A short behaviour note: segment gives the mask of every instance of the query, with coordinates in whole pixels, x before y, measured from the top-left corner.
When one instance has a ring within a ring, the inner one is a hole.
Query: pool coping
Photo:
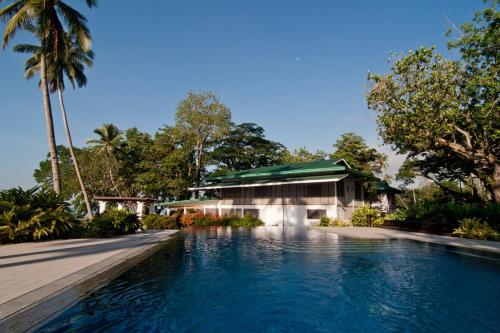
[[[490,252],[500,254],[500,242],[482,240],[478,240],[463,238],[437,235],[415,232],[391,229],[368,227],[328,227],[312,226],[313,229],[321,230],[341,236],[359,239],[377,239],[381,240],[400,239],[404,239],[456,247],[473,250]]]
[[[47,284],[42,287],[17,297],[0,305],[0,332],[32,332],[86,295],[92,292],[146,258],[165,245],[167,241],[177,234],[179,230],[167,230],[169,231],[154,232],[144,238],[144,242],[139,246],[124,250],[114,255]]]

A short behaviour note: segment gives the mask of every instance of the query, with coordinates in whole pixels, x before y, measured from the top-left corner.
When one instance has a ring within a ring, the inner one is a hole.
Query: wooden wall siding
[[[328,183],[321,183],[320,193],[315,196],[307,196],[307,184],[291,184],[271,186],[269,197],[255,197],[255,187],[221,189],[221,205],[280,205],[284,204],[291,205],[335,205],[335,182]],[[341,205],[342,201],[338,199],[338,204]]]

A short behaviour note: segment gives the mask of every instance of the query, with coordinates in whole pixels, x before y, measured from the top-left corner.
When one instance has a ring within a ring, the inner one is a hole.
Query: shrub
[[[465,218],[459,222],[459,227],[453,231],[453,235],[465,238],[477,239],[482,240],[500,240],[500,233],[496,231],[489,226],[487,222],[483,222],[480,218]]]
[[[149,214],[142,219],[142,224],[145,230],[172,229],[177,229],[178,225],[177,221],[180,216],[176,214],[169,216],[165,216],[154,214]]]
[[[6,190],[0,192],[0,243],[11,242],[28,241],[67,235],[77,222],[63,198],[52,191],[45,190],[35,187],[28,190],[17,188]]]
[[[136,214],[123,209],[110,209],[97,216],[85,226],[90,235],[88,236],[97,236],[104,237],[131,233],[137,230],[142,226]]]
[[[250,214],[245,215],[244,217],[240,217],[236,215],[230,216],[220,216],[216,214],[204,214],[200,212],[193,213],[189,213],[185,214],[180,217],[180,224],[182,227],[199,226],[222,226],[245,227],[254,227],[259,226],[265,224],[259,219],[254,217]]]
[[[342,219],[336,218],[335,219],[324,216],[320,219],[320,226],[335,227],[343,227],[352,226],[350,222],[341,220]]]
[[[379,226],[383,224],[384,220],[382,216],[380,211],[374,208],[372,208],[366,205],[361,206],[361,207],[354,211],[353,216],[352,214],[351,222],[353,226],[369,226],[371,223],[371,226]]]

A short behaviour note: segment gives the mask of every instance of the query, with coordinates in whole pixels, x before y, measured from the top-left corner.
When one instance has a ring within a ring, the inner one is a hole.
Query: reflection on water
[[[484,258],[450,252],[448,248],[407,241],[353,240],[318,229],[259,227],[254,229],[219,227],[184,230],[160,251],[66,311],[38,331],[113,332],[424,332],[496,332],[500,326],[500,259]]]

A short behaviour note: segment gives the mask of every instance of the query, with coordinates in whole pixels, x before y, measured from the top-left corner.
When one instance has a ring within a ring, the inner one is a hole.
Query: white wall
[[[223,205],[213,204],[200,207],[201,210],[206,209],[259,209],[259,217],[266,225],[271,226],[275,225],[282,226],[284,220],[286,226],[306,226],[319,223],[319,220],[307,220],[307,209],[325,209],[328,217],[335,218],[337,217],[337,211],[335,205]]]

